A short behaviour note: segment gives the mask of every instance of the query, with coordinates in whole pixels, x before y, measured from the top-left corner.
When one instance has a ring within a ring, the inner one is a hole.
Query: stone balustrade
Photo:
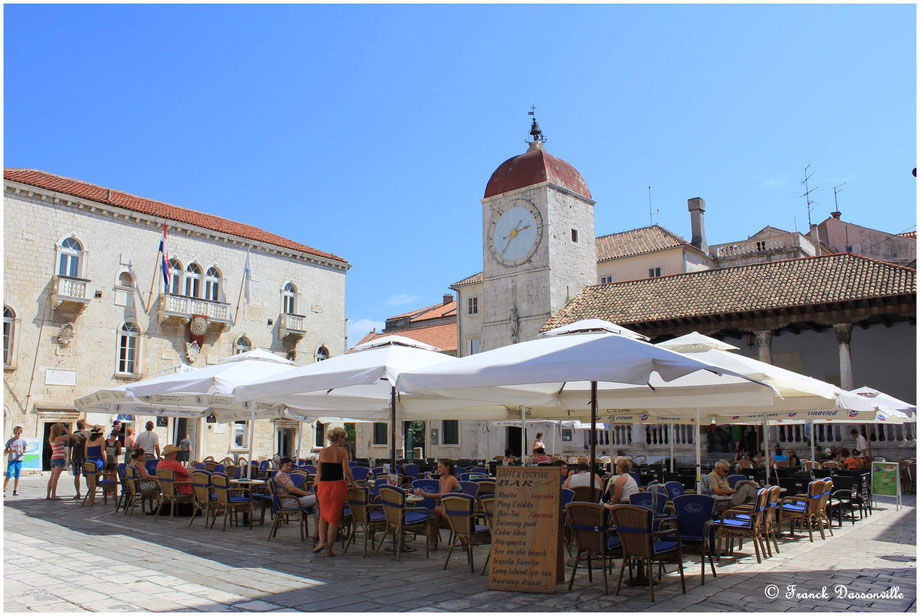
[[[282,338],[290,336],[297,337],[302,337],[306,334],[305,316],[301,315],[285,313],[279,314],[279,332]]]
[[[52,300],[55,306],[59,306],[65,303],[73,304],[82,307],[89,303],[91,298],[88,295],[88,285],[91,281],[86,279],[61,275],[55,275],[53,283],[53,289]]]
[[[196,315],[203,315],[211,322],[227,325],[232,324],[232,317],[230,309],[230,304],[198,298],[168,293],[163,293],[159,295],[158,316],[160,323],[170,318],[189,320]]]
[[[792,249],[798,249],[810,256],[814,256],[815,252],[813,245],[800,236],[791,234],[780,237],[768,238],[743,242],[710,246],[710,253],[718,259],[729,259],[773,252],[780,252]]]

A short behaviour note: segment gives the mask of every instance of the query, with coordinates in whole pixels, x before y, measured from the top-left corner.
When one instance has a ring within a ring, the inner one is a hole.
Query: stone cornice
[[[21,194],[45,201],[112,217],[160,229],[165,222],[169,231],[178,232],[191,238],[205,239],[243,248],[249,247],[266,254],[289,258],[344,272],[351,268],[351,264],[328,259],[304,252],[288,249],[264,242],[260,242],[161,217],[147,215],[116,206],[76,197],[5,179],[6,193]]]

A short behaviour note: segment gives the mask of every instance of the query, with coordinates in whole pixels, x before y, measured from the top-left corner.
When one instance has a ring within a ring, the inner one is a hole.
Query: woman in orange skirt
[[[326,549],[326,558],[335,556],[332,550],[342,516],[347,494],[346,477],[350,485],[357,487],[348,464],[349,458],[345,445],[347,434],[343,427],[335,427],[326,435],[331,444],[320,451],[316,476],[316,493],[320,511],[320,518],[318,532],[318,544],[314,549],[314,554]]]

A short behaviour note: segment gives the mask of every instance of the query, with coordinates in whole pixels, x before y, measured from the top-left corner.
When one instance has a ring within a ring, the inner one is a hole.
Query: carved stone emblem
[[[200,345],[194,341],[186,344],[186,353],[190,363],[194,363],[199,354],[201,350]]]
[[[70,345],[74,335],[74,322],[70,322],[63,325],[60,332],[57,337],[57,342],[59,346],[66,347]]]

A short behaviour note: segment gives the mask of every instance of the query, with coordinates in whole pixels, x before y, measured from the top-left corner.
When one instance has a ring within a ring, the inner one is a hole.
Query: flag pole
[[[247,277],[249,274],[249,259],[251,247],[247,249],[247,254],[246,261],[244,265],[243,272],[239,294],[233,321],[233,325],[235,326],[237,319],[243,293],[247,281]],[[249,301],[248,297],[246,301]]]

